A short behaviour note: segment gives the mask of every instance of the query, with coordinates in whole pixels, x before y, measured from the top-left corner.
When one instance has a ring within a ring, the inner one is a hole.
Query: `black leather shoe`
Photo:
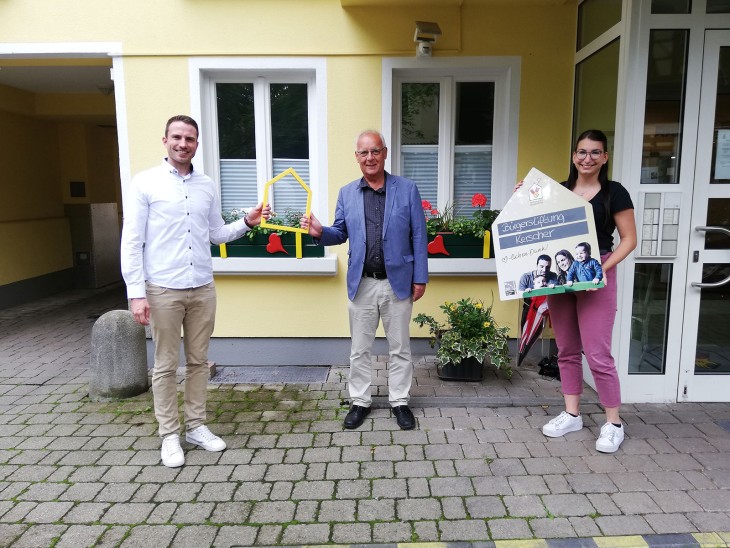
[[[415,428],[415,418],[412,412],[407,405],[401,405],[399,406],[392,407],[392,411],[396,418],[399,427],[404,430],[409,430]]]
[[[370,407],[365,407],[357,405],[352,405],[349,411],[344,420],[344,427],[348,429],[355,429],[362,425],[365,418],[370,412]]]

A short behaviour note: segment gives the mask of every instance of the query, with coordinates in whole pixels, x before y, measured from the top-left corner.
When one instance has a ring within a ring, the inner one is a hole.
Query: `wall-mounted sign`
[[[717,180],[725,180],[730,179],[730,130],[726,129],[719,129],[717,133],[717,140],[715,164],[714,179]]]

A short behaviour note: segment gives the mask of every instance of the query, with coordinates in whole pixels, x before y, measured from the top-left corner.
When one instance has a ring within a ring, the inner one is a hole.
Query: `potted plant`
[[[498,326],[492,315],[492,306],[486,306],[480,301],[464,298],[455,303],[447,302],[440,306],[446,317],[445,323],[440,323],[432,316],[421,313],[414,318],[414,322],[421,327],[427,325],[431,336],[430,343],[432,348],[437,345],[437,373],[440,378],[450,380],[479,381],[483,379],[483,365],[487,357],[496,369],[503,369],[507,378],[511,377],[512,372],[508,347],[508,328]]]

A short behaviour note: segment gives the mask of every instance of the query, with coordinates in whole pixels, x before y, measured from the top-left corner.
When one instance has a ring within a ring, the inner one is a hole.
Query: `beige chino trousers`
[[[192,430],[205,423],[206,415],[207,387],[209,370],[207,365],[209,343],[214,327],[216,308],[216,295],[214,282],[200,287],[180,290],[160,287],[148,282],[146,286],[147,299],[150,306],[150,322],[152,335],[155,345],[155,360],[152,379],[152,384],[155,414],[159,424],[159,435],[163,437],[180,432],[180,426],[177,397],[176,373],[179,363],[181,328],[183,333],[183,343],[186,362],[184,396],[184,419],[187,430]]]
[[[413,369],[411,354],[409,329],[413,304],[412,297],[401,300],[394,293],[387,279],[379,280],[365,277],[361,281],[356,296],[349,304],[349,318],[352,343],[350,359],[349,392],[352,404],[367,407],[371,406],[372,400],[370,389],[372,378],[372,363],[371,352],[378,325],[381,318],[389,347],[388,372],[389,403],[392,407],[407,404],[412,381]]]

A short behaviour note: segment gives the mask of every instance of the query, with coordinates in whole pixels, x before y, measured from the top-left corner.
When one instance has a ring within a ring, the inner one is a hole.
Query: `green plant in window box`
[[[508,327],[499,327],[492,315],[492,306],[486,306],[481,302],[467,297],[456,302],[445,302],[440,308],[445,316],[445,322],[440,323],[433,316],[421,313],[412,320],[420,327],[428,327],[431,337],[429,342],[432,348],[438,346],[436,354],[440,377],[444,367],[450,367],[457,370],[461,367],[466,367],[467,360],[473,359],[481,366],[487,358],[495,368],[503,370],[506,377],[510,379],[512,374],[508,344]]]
[[[292,257],[296,252],[296,235],[290,231],[281,231],[256,225],[239,239],[229,242],[226,247],[228,257],[258,257],[281,258]],[[283,215],[272,214],[269,223],[284,226],[298,227],[302,212],[295,209],[287,209]],[[303,257],[323,257],[325,248],[315,244],[311,236],[305,234],[301,234]],[[226,224],[244,217],[243,209],[232,209],[221,213]],[[220,246],[211,244],[211,253],[213,257],[220,257]],[[271,238],[273,234],[278,235],[276,241],[272,242]]]
[[[479,208],[469,216],[456,214],[454,206],[448,205],[441,211],[435,208],[426,200],[421,201],[426,217],[427,230],[429,237],[429,256],[433,258],[489,258],[494,256],[493,241],[489,239],[489,249],[485,250],[485,232],[490,231],[493,223],[501,211],[486,209],[487,197],[480,193],[474,193],[471,201],[472,207]]]
[[[287,208],[282,217],[273,212],[271,217],[267,222],[271,224],[300,228],[299,222],[303,212],[295,209]],[[252,241],[259,235],[267,235],[273,233],[281,235],[290,234],[288,231],[278,231],[268,228],[264,228],[257,224],[242,237],[248,238]],[[243,209],[233,209],[222,212],[222,216],[226,224],[233,222],[242,218],[245,214]]]
[[[441,211],[431,206],[430,202],[423,200],[422,205],[426,216],[427,232],[431,237],[441,232],[451,232],[458,236],[473,236],[482,240],[485,230],[491,230],[492,224],[499,214],[500,210],[483,209],[487,202],[486,195],[476,192],[472,197],[472,207],[480,208],[469,216],[457,215],[454,206],[449,204]]]
[[[433,236],[441,232],[452,232],[452,227],[455,217],[455,209],[453,205],[448,204],[441,210],[432,207],[431,203],[426,200],[422,200],[422,204],[426,217],[427,232],[429,236]]]

